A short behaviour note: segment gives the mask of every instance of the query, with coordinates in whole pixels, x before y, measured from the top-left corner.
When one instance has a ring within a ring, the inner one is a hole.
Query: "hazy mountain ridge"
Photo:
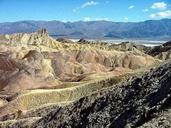
[[[59,37],[78,38],[91,38],[95,39],[96,38],[100,39],[109,38],[117,38],[121,39],[126,38],[147,39],[170,39],[171,37],[171,26],[171,19],[164,19],[160,20],[150,20],[142,22],[121,22],[101,21],[93,21],[85,22],[81,21],[75,22],[70,22],[50,21],[26,21],[12,22],[0,23],[0,34],[5,34],[18,33],[22,32],[29,33],[33,32],[40,28],[47,28],[49,32],[49,34],[55,36]]]

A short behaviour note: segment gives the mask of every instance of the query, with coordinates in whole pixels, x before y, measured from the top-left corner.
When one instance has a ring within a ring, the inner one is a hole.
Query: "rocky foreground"
[[[114,127],[118,128],[127,127],[167,127],[171,126],[170,121],[170,98],[171,78],[170,43],[168,43],[152,48],[127,42],[119,44],[108,44],[100,42],[96,43],[90,42],[82,39],[77,43],[64,39],[55,40],[48,35],[46,29],[42,29],[36,33],[26,34],[21,33],[9,35],[0,35],[0,47],[1,51],[0,56],[0,127],[9,127],[14,128],[21,127],[79,127]]]

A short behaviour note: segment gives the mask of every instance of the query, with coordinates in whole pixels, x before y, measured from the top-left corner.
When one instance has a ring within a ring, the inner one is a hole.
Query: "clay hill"
[[[170,87],[171,83],[170,79],[171,75],[171,62],[168,57],[167,63],[156,55],[164,53],[163,49],[156,52],[155,48],[147,47],[142,45],[138,45],[128,42],[124,42],[120,44],[112,44],[100,42],[90,42],[82,39],[78,42],[73,42],[67,39],[60,38],[56,40],[50,37],[46,29],[42,29],[37,32],[29,34],[25,33],[19,33],[8,35],[1,35],[0,38],[0,120],[0,127],[50,127],[94,127],[160,127],[160,125],[169,125]],[[157,47],[169,47],[169,42]]]

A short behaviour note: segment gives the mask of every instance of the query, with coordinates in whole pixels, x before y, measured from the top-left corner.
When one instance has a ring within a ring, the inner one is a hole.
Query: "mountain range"
[[[166,40],[171,39],[171,19],[162,19],[160,20],[151,20],[140,22],[122,22],[102,21],[90,21],[86,22],[82,21],[72,22],[50,21],[32,21],[30,20],[26,21],[10,22],[0,23],[0,34],[25,33],[29,33],[34,32],[41,28],[46,28],[49,32],[50,35],[55,37],[76,38],[99,39],[151,39],[156,40],[161,39],[161,40],[165,39]]]

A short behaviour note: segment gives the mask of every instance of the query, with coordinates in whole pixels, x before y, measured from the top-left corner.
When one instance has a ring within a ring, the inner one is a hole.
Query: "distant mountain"
[[[85,22],[81,21],[77,22],[70,22],[50,21],[26,21],[12,22],[0,23],[0,34],[7,34],[25,32],[27,33],[34,32],[41,28],[47,28],[49,32],[50,35],[58,37],[79,38],[87,38],[92,39],[90,38],[97,39],[95,38],[102,39],[108,38],[111,39],[121,39],[125,38],[132,39],[171,39],[171,19],[164,19],[160,20],[150,20],[142,22],[121,22],[101,21],[93,21]]]

